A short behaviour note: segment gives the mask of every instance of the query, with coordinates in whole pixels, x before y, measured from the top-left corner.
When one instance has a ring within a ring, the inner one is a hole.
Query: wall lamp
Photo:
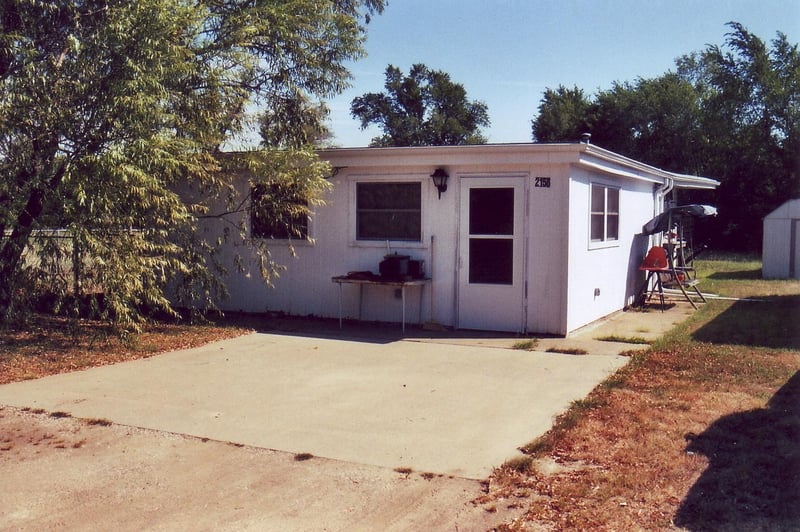
[[[449,177],[445,170],[441,168],[437,168],[431,176],[432,180],[438,191],[438,196],[441,200],[441,194],[447,190],[447,181]]]

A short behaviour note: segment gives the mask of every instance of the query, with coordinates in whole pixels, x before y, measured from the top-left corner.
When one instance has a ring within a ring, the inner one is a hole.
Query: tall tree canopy
[[[704,171],[719,178],[722,182],[717,197],[721,212],[718,228],[726,246],[751,250],[760,249],[763,217],[788,199],[800,197],[800,56],[797,45],[789,43],[785,35],[779,32],[769,48],[766,43],[737,23],[731,23],[724,47],[710,46],[703,51],[683,57],[678,62],[678,73],[694,85],[699,95],[700,119],[699,123],[700,159]]]
[[[586,96],[583,90],[577,87],[569,88],[560,85],[555,89],[546,88],[538,109],[538,114],[532,122],[532,136],[535,141],[544,142],[553,142],[579,139],[584,132],[588,132],[590,126],[588,125],[589,111],[592,103]]]
[[[243,130],[254,102],[282,120],[281,129],[262,127],[265,146],[286,145],[294,150],[253,152],[234,164],[251,169],[258,180],[295,180],[295,188],[311,196],[323,189],[325,167],[299,140],[316,135],[301,132],[317,129],[321,114],[308,112],[310,98],[325,98],[343,91],[350,76],[343,63],[363,55],[364,19],[383,9],[384,0],[295,0],[291,1],[187,0],[6,0],[0,4],[0,319],[6,319],[37,277],[45,274],[64,251],[43,229],[57,228],[73,242],[73,266],[91,264],[92,283],[104,291],[108,319],[131,322],[142,304],[171,308],[163,293],[168,282],[183,285],[188,302],[207,299],[216,280],[211,244],[197,239],[194,230],[200,217],[217,215],[209,209],[215,198],[232,198],[231,159],[218,156],[220,146]],[[204,191],[190,203],[176,191],[188,183]],[[269,264],[268,250],[262,250],[262,259]]]
[[[719,208],[720,215],[713,223],[715,243],[724,248],[754,251],[760,249],[762,217],[788,199],[800,196],[800,61],[797,45],[789,43],[785,35],[779,32],[770,47],[738,23],[730,23],[724,46],[711,45],[704,50],[681,57],[677,62],[677,70],[653,79],[640,79],[633,83],[615,83],[610,90],[598,92],[593,99],[586,98],[579,89],[547,89],[532,125],[533,139],[542,142],[576,140],[582,132],[592,132],[592,141],[604,147],[657,166],[680,172],[712,176],[722,183],[712,200]]]
[[[384,132],[383,136],[372,138],[371,146],[407,146],[481,144],[487,142],[480,129],[489,125],[487,105],[478,101],[469,101],[463,85],[453,82],[447,73],[430,69],[423,64],[414,64],[406,77],[399,68],[389,65],[385,72],[385,93],[368,93],[354,99],[351,105],[351,115],[360,121],[362,130],[373,124],[379,125]]]

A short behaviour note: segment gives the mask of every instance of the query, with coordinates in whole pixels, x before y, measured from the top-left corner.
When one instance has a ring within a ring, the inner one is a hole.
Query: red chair
[[[649,250],[638,270],[648,272],[645,282],[639,292],[638,298],[644,303],[652,298],[653,294],[658,290],[662,312],[665,308],[664,287],[679,289],[688,302],[696,309],[696,305],[685,289],[690,287],[702,302],[707,301],[697,287],[698,280],[690,277],[691,268],[676,268],[669,257],[667,249],[662,246],[654,246]],[[645,296],[652,279],[654,283],[648,294]]]
[[[648,251],[638,270],[648,272],[645,282],[639,292],[639,299],[646,294],[652,280],[654,279],[654,283],[652,288],[646,296],[642,300],[642,304],[651,299],[656,290],[658,290],[662,312],[664,311],[665,303],[662,279],[662,275],[667,276],[671,276],[672,274],[666,250],[661,246],[653,246]]]
[[[639,268],[641,271],[648,271],[669,270],[669,262],[665,248],[661,246],[653,246],[648,252]]]

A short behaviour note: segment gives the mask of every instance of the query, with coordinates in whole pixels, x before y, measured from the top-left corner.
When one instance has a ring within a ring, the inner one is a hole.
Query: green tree
[[[324,102],[314,103],[305,94],[297,94],[281,105],[265,109],[258,118],[260,127],[261,143],[263,147],[293,148],[310,145],[321,145],[333,137],[332,133],[326,124],[330,111]]]
[[[654,79],[640,79],[633,83],[614,82],[610,90],[600,91],[590,100],[580,88],[567,89],[560,85],[556,90],[547,89],[539,106],[539,113],[533,121],[533,139],[540,142],[578,141],[582,133],[592,133],[592,142],[603,147],[652,164],[683,172],[695,170],[697,158],[692,154],[698,125],[698,98],[693,86],[673,72]]]
[[[695,169],[696,157],[692,155],[698,123],[698,98],[693,86],[673,73],[668,73],[658,78],[638,80],[634,83],[615,82],[610,90],[599,91],[593,99],[587,98],[580,88],[567,89],[560,85],[556,90],[547,89],[540,104],[538,114],[532,123],[533,139],[542,142],[577,141],[585,131],[591,133],[593,142],[606,148],[655,165],[663,165],[677,171],[690,171]],[[677,153],[681,154],[679,165],[675,166]]]
[[[668,73],[654,79],[640,79],[633,83],[614,83],[610,90],[598,92],[596,99],[590,107],[588,121],[593,141],[602,146],[659,167],[669,168],[674,171],[690,173],[698,171],[697,139],[700,116],[698,95],[693,86],[674,73]]]
[[[105,317],[120,323],[135,323],[144,304],[171,310],[164,291],[169,283],[179,286],[188,303],[199,304],[209,301],[213,290],[221,288],[213,250],[215,243],[198,239],[195,229],[202,217],[223,216],[242,204],[233,193],[232,168],[248,168],[257,180],[294,179],[297,189],[312,195],[324,187],[325,166],[296,141],[289,151],[266,150],[233,160],[220,156],[219,146],[242,131],[254,102],[301,129],[310,122],[297,114],[298,100],[328,97],[343,91],[350,76],[343,62],[361,57],[364,31],[361,21],[382,10],[384,0],[297,0],[292,2],[216,0],[70,0],[58,2],[6,0],[0,6],[0,319],[7,319],[29,288],[23,279],[46,275],[64,251],[45,230],[56,227],[71,240],[74,268],[84,265],[92,272],[89,281],[105,293]],[[266,248],[260,250],[265,281],[275,270]],[[193,201],[186,201],[185,188],[203,190]],[[282,145],[284,141],[264,138],[265,145]]]
[[[569,89],[561,85],[555,90],[547,88],[540,103],[537,116],[532,120],[532,137],[535,142],[555,142],[580,139],[582,134],[589,131],[588,118],[590,114],[589,110],[592,103],[585,95],[583,90],[576,87]]]
[[[785,35],[779,32],[771,47],[738,23],[729,23],[731,31],[726,34],[725,46],[711,45],[701,52],[688,55],[678,59],[678,73],[695,86],[700,95],[701,121],[699,125],[702,148],[702,171],[723,181],[716,198],[720,211],[717,228],[725,247],[754,251],[760,249],[763,217],[789,198],[800,197],[800,55],[796,44],[789,43]]]
[[[724,46],[711,45],[704,50],[681,57],[677,62],[677,70],[653,79],[640,79],[633,83],[614,83],[610,90],[600,91],[588,102],[579,90],[547,90],[533,124],[534,140],[577,141],[581,127],[592,134],[592,142],[630,157],[674,171],[711,176],[722,182],[712,198],[706,193],[688,194],[682,201],[713,201],[721,213],[712,223],[714,243],[723,248],[753,251],[760,249],[762,217],[786,200],[800,195],[800,57],[796,44],[789,43],[785,35],[779,33],[770,47],[738,23],[730,23]]]
[[[385,71],[385,93],[368,93],[354,99],[351,104],[351,115],[360,121],[362,130],[373,124],[379,125],[384,132],[383,136],[372,138],[371,146],[407,146],[481,144],[486,142],[479,128],[489,126],[487,106],[480,101],[469,101],[463,85],[453,82],[448,73],[432,70],[422,64],[414,64],[406,77],[399,68],[389,65]]]

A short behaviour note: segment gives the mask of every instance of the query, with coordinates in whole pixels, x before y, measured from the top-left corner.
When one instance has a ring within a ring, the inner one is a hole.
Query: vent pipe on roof
[[[584,144],[590,144],[591,134],[591,133],[586,132],[581,135],[581,143]]]

